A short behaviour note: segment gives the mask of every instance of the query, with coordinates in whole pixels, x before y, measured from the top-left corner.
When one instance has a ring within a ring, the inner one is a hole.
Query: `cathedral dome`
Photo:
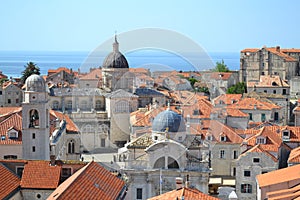
[[[119,51],[119,44],[115,35],[115,42],[113,44],[113,53],[112,51],[109,55],[108,54],[104,60],[102,67],[105,68],[129,68],[129,66],[127,60],[123,54]]]
[[[45,81],[41,76],[34,74],[30,76],[26,79],[25,83],[26,89],[26,91],[39,92],[46,92],[46,86]]]
[[[168,109],[158,114],[154,119],[152,125],[152,131],[161,132],[165,132],[168,128],[168,132],[182,132],[186,130],[184,120],[182,116],[173,111],[171,111],[168,107]]]

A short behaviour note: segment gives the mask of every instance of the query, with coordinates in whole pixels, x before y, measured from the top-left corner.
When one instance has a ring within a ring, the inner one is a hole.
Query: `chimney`
[[[55,166],[55,155],[50,155],[50,166]]]
[[[276,51],[279,52],[280,52],[280,46],[276,46]]]
[[[176,177],[176,189],[179,189],[183,187],[183,178],[179,177]]]
[[[55,120],[56,129],[59,129],[60,127],[60,121],[57,117]]]
[[[188,174],[186,177],[185,187],[188,188],[189,188],[190,185],[189,176]]]

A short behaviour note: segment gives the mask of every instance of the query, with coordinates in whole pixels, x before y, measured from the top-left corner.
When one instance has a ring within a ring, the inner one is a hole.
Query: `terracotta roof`
[[[0,116],[9,114],[21,111],[23,109],[20,107],[0,107]]]
[[[89,73],[85,74],[80,77],[80,80],[97,80],[101,79],[102,75],[102,70],[99,68],[94,68],[96,69],[92,69]]]
[[[232,129],[224,124],[216,120],[211,120],[210,122],[209,129],[207,133],[207,134],[211,134],[214,138],[214,139],[220,143],[227,143],[238,144],[242,143],[243,139]],[[221,141],[220,135],[226,135],[226,141]]]
[[[230,108],[220,108],[214,107],[216,108],[213,108],[211,112],[214,113],[218,114],[218,118],[225,118],[226,116],[237,117],[248,118],[249,116],[249,115],[243,112],[238,109]]]
[[[50,166],[50,162],[48,161],[40,161],[36,160],[38,161],[28,161],[28,162],[24,167],[23,173],[21,181],[21,188],[42,189],[54,189],[58,187],[60,179],[61,170],[61,166]]]
[[[12,194],[18,188],[20,184],[20,179],[8,169],[4,166],[1,163],[0,165],[0,199],[4,199],[8,197],[8,195]]]
[[[141,68],[129,68],[129,72],[141,74],[147,74],[145,75],[150,74],[149,69]]]
[[[300,53],[300,49],[291,48],[289,49],[281,49],[282,52],[287,53]]]
[[[189,114],[190,118],[208,119],[210,118],[210,115],[213,107],[209,100],[204,99],[200,99],[198,100],[194,100],[196,101],[192,104],[188,105],[184,105],[179,108],[183,111],[183,114],[184,118],[187,118]]]
[[[266,102],[267,101],[262,101],[262,99],[250,98],[245,98],[236,103],[231,105],[228,105],[228,108],[234,108],[242,110],[266,110],[279,109],[282,107],[275,105],[277,104]]]
[[[237,102],[242,99],[242,94],[223,94],[219,96],[214,99],[213,101],[215,105],[222,104],[230,105]]]
[[[260,81],[258,82],[247,82],[247,87],[274,87],[272,88],[281,87],[289,87],[289,85],[284,81],[279,77],[281,76],[273,75],[263,75],[265,76],[260,76]]]
[[[0,79],[5,78],[9,78],[1,72],[0,75]]]
[[[298,60],[286,54],[280,50],[279,51],[274,47],[271,48],[267,48],[267,50],[278,56],[283,58],[285,61],[290,62],[295,62]]]
[[[274,162],[277,162],[278,160],[278,158],[276,157],[264,148],[264,145],[257,145],[248,150],[244,153],[243,152],[242,156],[248,153],[253,152],[260,153],[264,153],[268,156],[271,157]]]
[[[56,69],[49,69],[48,71],[48,75],[50,75],[54,73],[58,73],[59,72],[64,71],[70,74],[71,74],[71,70],[65,67],[60,67]]]
[[[213,72],[210,74],[210,78],[212,79],[221,80],[227,80],[231,77],[232,73],[230,72]]]
[[[49,200],[54,199],[99,199],[112,200],[117,199],[123,190],[125,186],[125,182],[115,176],[108,171],[99,164],[95,162],[92,162],[82,168],[75,173],[60,185],[48,198]]]
[[[290,199],[295,199],[295,197],[299,197],[300,195],[300,184],[299,184],[295,186],[287,189],[277,190],[278,191],[267,192],[267,194],[268,200],[273,200]]]
[[[298,147],[294,149],[290,152],[288,160],[288,163],[300,163],[300,147]]]
[[[64,120],[62,119],[66,120],[67,126],[66,125],[67,132],[79,132],[79,130],[75,123],[71,120],[67,114],[64,114],[60,112],[52,110],[50,110],[50,115],[52,115],[61,120]]]
[[[247,48],[241,51],[241,53],[253,52],[252,53],[259,51],[258,50],[260,49],[256,48]]]
[[[261,174],[256,177],[260,188],[272,185],[284,183],[289,181],[298,180],[297,182],[299,183],[300,181],[300,172],[299,174],[300,169],[300,165],[296,165],[282,169],[276,170],[268,173],[262,174]]]
[[[0,136],[3,137],[1,136],[5,137],[5,140],[0,139],[0,144],[5,145],[10,144],[14,144],[18,145],[22,144],[22,118],[19,113],[15,113],[13,114],[4,120],[0,122]],[[17,132],[18,130],[18,138],[16,139],[10,139],[8,133],[7,133],[10,128],[14,128]]]
[[[218,198],[213,197],[203,193],[200,191],[199,190],[185,187],[182,188],[173,190],[169,192],[167,192],[158,196],[153,197],[148,199],[149,200],[174,200],[178,199],[191,200],[218,200]]]

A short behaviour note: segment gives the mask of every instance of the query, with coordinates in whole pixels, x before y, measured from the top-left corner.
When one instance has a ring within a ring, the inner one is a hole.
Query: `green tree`
[[[244,82],[241,82],[237,83],[238,84],[231,86],[229,89],[228,87],[227,94],[242,94],[246,92],[246,84]]]
[[[198,80],[194,78],[188,78],[188,80],[193,88],[194,88],[194,85],[197,81],[198,83]]]
[[[1,85],[5,82],[9,80],[6,78],[1,78],[0,81],[0,85]]]
[[[229,70],[227,66],[224,62],[224,60],[221,61],[223,62],[216,62],[216,65],[214,69],[213,70],[213,71],[218,72],[229,72]]]
[[[40,75],[40,69],[35,63],[31,62],[29,62],[25,67],[24,65],[25,69],[22,73],[21,82],[24,84],[26,80],[30,75],[35,74]]]

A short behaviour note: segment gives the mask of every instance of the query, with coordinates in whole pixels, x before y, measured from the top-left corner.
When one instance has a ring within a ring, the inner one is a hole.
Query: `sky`
[[[300,30],[299,25],[300,14],[299,10],[300,1],[294,0],[281,1],[277,0],[253,0],[249,1],[233,0],[221,1],[213,0],[189,0],[185,1],[167,0],[153,0],[149,1],[135,0],[122,1],[118,0],[110,1],[88,0],[83,1],[67,0],[56,0],[46,1],[32,0],[20,1],[14,0],[6,1],[2,0],[0,4],[0,50],[19,51],[90,51],[114,35],[115,31],[120,34],[137,29],[146,28],[160,28],[175,31],[190,38],[209,52],[238,52],[245,48],[259,48],[263,46],[275,46],[279,45],[284,48],[300,48]]]

